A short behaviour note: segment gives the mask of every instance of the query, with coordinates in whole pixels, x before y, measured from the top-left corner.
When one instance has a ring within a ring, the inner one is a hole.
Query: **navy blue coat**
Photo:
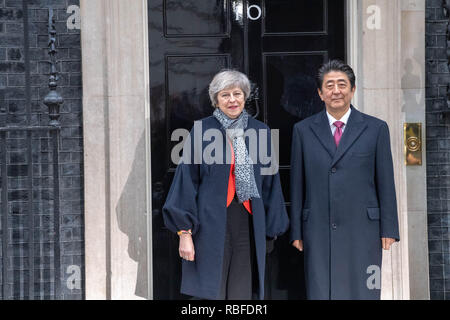
[[[291,165],[291,185],[290,240],[303,240],[304,247],[306,291],[308,299],[380,299],[380,279],[373,278],[380,275],[382,255],[381,237],[395,238],[398,242],[399,237],[396,200],[391,152],[388,126],[385,122],[360,112],[353,107],[338,148],[336,148],[325,110],[294,125]]]
[[[226,204],[230,166],[224,159],[222,164],[195,164],[192,158],[195,157],[194,143],[191,143],[192,155],[190,164],[180,162],[177,169],[163,209],[163,216],[166,227],[172,231],[192,229],[195,252],[195,262],[182,260],[182,274],[181,293],[207,299],[217,299],[220,288],[226,227]],[[289,226],[288,216],[285,207],[280,181],[279,174],[269,175],[261,175],[260,169],[270,165],[264,165],[258,160],[253,166],[256,184],[261,198],[251,199],[255,247],[259,285],[258,297],[264,299],[264,278],[266,251],[266,236],[273,238],[285,232]],[[224,158],[226,157],[225,149],[230,148],[220,124],[214,117],[210,116],[201,120],[200,138],[206,130],[213,128],[221,131]],[[270,156],[270,129],[263,123],[250,117],[247,129],[263,130],[268,133],[268,147]],[[204,141],[201,148],[196,148],[202,152],[211,142]],[[195,137],[195,130],[200,131],[195,125],[189,136]]]

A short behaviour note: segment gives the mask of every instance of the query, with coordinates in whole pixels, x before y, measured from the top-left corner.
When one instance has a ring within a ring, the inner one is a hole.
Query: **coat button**
[[[337,170],[334,166],[331,170],[332,173],[335,173]]]
[[[332,225],[332,229],[335,230],[337,229],[337,226],[334,222]]]

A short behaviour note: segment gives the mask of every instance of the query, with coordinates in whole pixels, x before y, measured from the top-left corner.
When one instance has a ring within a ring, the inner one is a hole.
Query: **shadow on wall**
[[[423,98],[421,95],[422,91],[421,89],[422,79],[423,75],[414,73],[414,66],[420,66],[416,58],[412,59],[409,58],[405,60],[404,69],[401,81],[401,85],[403,93],[403,101],[402,112],[412,112],[420,110],[421,106],[420,104]]]
[[[128,256],[138,264],[137,271],[135,291],[136,296],[148,299],[147,255],[147,223],[145,214],[146,208],[146,181],[145,176],[146,172],[145,167],[145,135],[143,132],[135,151],[132,167],[126,183],[124,187],[116,208],[116,213],[119,229],[126,234],[129,240],[128,245]]]

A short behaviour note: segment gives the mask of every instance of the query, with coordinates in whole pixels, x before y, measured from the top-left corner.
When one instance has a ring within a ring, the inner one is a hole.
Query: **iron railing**
[[[56,63],[56,33],[53,9],[49,8],[48,30],[49,36],[48,50],[51,67],[49,85],[50,90],[43,102],[48,107],[50,120],[48,125],[31,125],[31,105],[29,92],[30,84],[30,74],[29,67],[25,68],[27,116],[27,125],[11,125],[4,118],[0,126],[1,210],[1,289],[2,299],[59,299],[61,295],[61,263],[60,230],[59,141],[60,137],[59,110],[63,100],[56,90],[58,78]],[[27,4],[24,0],[24,35],[28,34]],[[29,59],[26,35],[24,52],[26,64]],[[0,112],[6,112],[5,107]]]

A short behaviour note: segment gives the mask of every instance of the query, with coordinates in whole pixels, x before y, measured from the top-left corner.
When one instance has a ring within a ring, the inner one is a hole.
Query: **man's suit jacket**
[[[381,244],[381,237],[387,237],[399,240],[398,222],[392,160],[388,127],[386,122],[360,112],[353,107],[338,148],[336,147],[325,110],[296,124],[293,130],[291,169],[291,185],[290,240],[303,240],[305,260],[305,276],[308,299],[379,299],[380,294],[382,249]]]

